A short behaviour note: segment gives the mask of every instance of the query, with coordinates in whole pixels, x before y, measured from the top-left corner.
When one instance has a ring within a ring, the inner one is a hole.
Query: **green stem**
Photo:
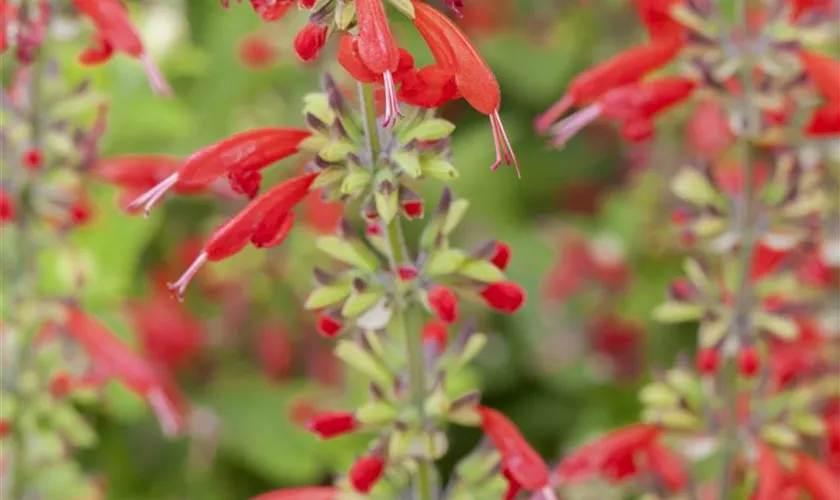
[[[408,321],[412,312],[401,296],[397,295],[394,302],[394,317],[393,322],[394,334],[405,339],[409,378],[409,384],[412,403],[423,421],[424,406],[427,393],[427,386],[424,355],[422,341],[418,329],[420,324]],[[364,126],[374,170],[381,150],[376,120],[373,85],[368,84],[359,84],[362,109],[364,116]],[[407,256],[402,243],[403,238],[400,218],[398,214],[387,226],[388,244],[389,253],[388,258],[390,269],[395,277],[397,274],[397,267],[405,261]],[[414,483],[417,500],[433,500],[430,463],[420,460],[417,465],[417,473]]]
[[[740,195],[737,229],[741,239],[739,258],[741,269],[735,301],[735,307],[730,335],[726,342],[730,346],[739,346],[750,334],[751,323],[750,314],[753,302],[753,293],[751,277],[752,260],[756,239],[752,190],[754,171],[753,144],[756,132],[755,128],[760,122],[759,110],[752,104],[752,91],[754,87],[752,68],[751,44],[752,36],[749,24],[749,0],[738,0],[736,28],[742,30],[744,49],[739,77],[742,93],[744,127],[740,140],[740,153],[743,172],[743,183]],[[723,396],[726,413],[723,440],[723,454],[719,498],[726,499],[731,497],[733,487],[732,468],[738,445],[738,425],[737,404],[739,389],[739,373],[735,356],[727,356],[720,375],[720,388],[724,392]]]

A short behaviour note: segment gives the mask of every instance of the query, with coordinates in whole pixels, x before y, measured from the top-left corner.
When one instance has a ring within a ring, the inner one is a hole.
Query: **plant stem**
[[[726,343],[730,346],[739,346],[750,334],[751,325],[750,312],[753,302],[753,294],[751,276],[752,261],[754,249],[756,243],[755,216],[753,212],[753,180],[754,162],[752,150],[756,132],[755,128],[759,122],[758,110],[752,103],[753,80],[751,46],[752,35],[749,24],[749,0],[737,0],[736,29],[742,31],[742,58],[739,76],[743,109],[743,129],[740,139],[741,168],[743,169],[743,183],[738,204],[737,229],[740,236],[740,252],[738,258],[741,266],[737,292],[735,298],[735,308],[730,336]],[[723,455],[719,494],[718,498],[724,500],[731,497],[733,485],[732,466],[738,446],[738,420],[737,409],[739,373],[735,356],[727,356],[721,373],[719,386],[724,393],[724,403],[726,411],[726,418],[723,439]]]
[[[420,422],[424,421],[424,406],[427,393],[427,385],[423,347],[417,323],[408,321],[412,312],[401,296],[397,293],[394,303],[393,329],[396,336],[405,339],[406,353],[408,365],[410,394],[412,403],[420,416]],[[364,119],[364,126],[374,170],[381,148],[376,120],[373,85],[360,83],[360,97]],[[397,267],[404,262],[407,257],[403,249],[401,221],[398,214],[387,226],[387,231],[389,255],[387,256],[393,277],[397,277]],[[430,465],[427,461],[421,460],[417,462],[417,473],[414,483],[416,500],[433,500]]]

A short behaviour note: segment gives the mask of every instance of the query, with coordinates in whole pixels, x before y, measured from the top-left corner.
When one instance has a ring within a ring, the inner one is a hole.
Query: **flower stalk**
[[[423,348],[421,336],[413,328],[419,328],[419,324],[410,323],[408,320],[411,316],[408,306],[400,295],[396,293],[394,302],[393,325],[395,337],[404,339],[408,365],[411,399],[422,421],[427,391]],[[373,84],[360,82],[359,85],[364,126],[372,163],[376,165],[381,149],[377,126]],[[387,225],[386,231],[388,244],[387,249],[390,271],[397,277],[398,266],[404,262],[406,256],[404,248],[400,215],[396,215]],[[425,460],[418,460],[417,473],[414,484],[418,500],[432,500],[430,466]]]

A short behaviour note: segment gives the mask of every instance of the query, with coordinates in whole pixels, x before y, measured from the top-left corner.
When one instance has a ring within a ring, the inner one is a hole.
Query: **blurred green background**
[[[469,381],[482,387],[485,404],[501,409],[520,425],[525,435],[549,461],[592,434],[637,419],[636,389],[653,365],[671,363],[674,352],[691,344],[691,336],[652,324],[649,314],[680,267],[668,223],[665,174],[677,165],[682,138],[668,122],[680,120],[680,111],[661,122],[657,143],[628,147],[608,124],[592,126],[562,150],[551,149],[532,129],[532,120],[560,96],[574,74],[643,38],[628,2],[613,0],[594,2],[470,0],[462,23],[495,71],[503,92],[502,116],[524,173],[518,182],[512,169],[488,170],[494,156],[489,123],[462,102],[448,106],[442,113],[458,125],[452,144],[454,162],[461,175],[452,188],[472,205],[459,236],[463,248],[496,237],[514,249],[508,275],[529,290],[529,304],[513,317],[483,315],[478,324],[493,336]],[[114,386],[95,418],[101,444],[81,457],[88,469],[106,479],[111,499],[174,498],[237,499],[278,487],[326,482],[365,446],[363,435],[321,443],[296,422],[313,402],[323,407],[349,408],[359,391],[329,358],[329,343],[320,341],[301,305],[310,285],[308,270],[285,265],[311,253],[314,231],[302,226],[280,250],[248,253],[202,271],[213,291],[194,283],[184,304],[200,327],[200,338],[174,373],[197,407],[190,437],[167,442],[143,403]],[[226,10],[214,2],[133,2],[130,7],[150,49],[175,89],[176,97],[164,100],[151,94],[139,64],[122,56],[98,69],[82,68],[73,61],[88,34],[72,32],[58,48],[71,80],[93,79],[92,100],[106,96],[111,110],[102,156],[151,152],[182,156],[232,133],[261,125],[301,124],[301,96],[317,88],[320,74],[328,70],[344,83],[353,84],[334,61],[334,45],[329,45],[317,63],[299,64],[290,45],[306,16],[295,11],[279,22],[264,24],[246,3]],[[125,304],[152,301],[151,275],[174,280],[186,265],[178,250],[183,242],[202,238],[238,205],[209,196],[167,200],[149,219],[124,215],[117,206],[113,187],[93,185],[96,212],[92,223],[72,235],[79,248],[72,255],[56,250],[45,256],[44,290],[67,291],[74,285],[67,259],[84,267],[83,297],[86,307],[136,344],[178,344],[179,326],[163,325],[172,334],[150,339],[130,321]],[[452,428],[452,449],[441,465],[446,471],[480,439],[476,431]],[[394,15],[396,36],[422,63],[431,58],[409,23]],[[270,169],[281,177],[300,167],[294,160]],[[435,203],[440,185],[428,182],[427,203]]]

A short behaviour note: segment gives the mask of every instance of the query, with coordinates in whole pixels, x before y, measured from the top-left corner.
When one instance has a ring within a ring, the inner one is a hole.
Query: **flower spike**
[[[147,216],[151,209],[170,189],[185,185],[206,184],[225,174],[240,173],[247,171],[258,171],[297,152],[300,142],[309,136],[309,132],[301,129],[287,128],[263,128],[240,133],[199,150],[185,160],[182,168],[139,197],[128,206],[131,211],[142,206]]]

